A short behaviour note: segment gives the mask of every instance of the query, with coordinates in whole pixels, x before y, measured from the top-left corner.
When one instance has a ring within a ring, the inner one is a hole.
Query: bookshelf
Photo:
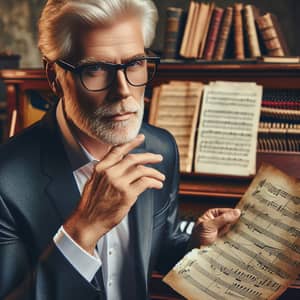
[[[187,62],[163,62],[159,67],[157,76],[152,82],[148,92],[150,97],[152,87],[174,80],[200,81],[206,83],[217,80],[240,81],[254,81],[268,89],[288,89],[299,90],[300,97],[300,64],[283,64],[249,63],[238,64],[228,63],[207,63],[191,61]],[[187,219],[191,219],[199,215],[208,208],[219,206],[234,206],[246,190],[252,178],[245,177],[218,176],[190,173],[182,173],[180,185],[180,213]],[[7,96],[8,117],[9,121],[15,109],[19,112],[16,125],[16,132],[26,126],[26,109],[28,105],[28,92],[33,90],[46,94],[50,92],[44,72],[40,70],[1,70],[0,78],[6,84]],[[263,162],[268,162],[300,179],[300,152],[257,152],[257,167]],[[152,300],[158,300],[167,299],[171,300],[182,299],[161,282],[161,275],[154,273],[151,284]],[[300,299],[300,289],[290,289],[279,299]]]

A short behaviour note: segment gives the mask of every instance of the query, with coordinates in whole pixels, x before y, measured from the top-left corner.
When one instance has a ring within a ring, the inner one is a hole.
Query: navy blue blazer
[[[55,117],[55,112],[50,112],[40,121],[24,131],[0,147],[0,299],[61,300],[103,299],[100,289],[88,282],[80,275],[54,245],[52,239],[58,229],[75,208],[80,198],[80,195],[73,176],[71,167],[64,149]],[[179,176],[178,167],[178,155],[176,143],[171,135],[163,129],[156,128],[147,124],[143,124],[141,131],[145,136],[145,143],[133,152],[146,152],[160,153],[164,158],[162,162],[153,166],[166,175],[166,180],[162,190],[150,189],[141,194],[129,214],[130,229],[134,236],[136,272],[139,299],[148,299],[148,282],[154,269],[164,272],[168,271],[185,253],[187,246],[188,236],[180,232],[178,224],[177,209],[177,197]]]

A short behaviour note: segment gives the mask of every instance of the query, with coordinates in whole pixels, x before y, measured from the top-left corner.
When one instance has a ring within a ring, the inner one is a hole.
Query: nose
[[[123,70],[117,70],[115,80],[113,85],[111,88],[111,92],[113,96],[112,95],[112,100],[117,101],[119,101],[126,98],[130,95],[130,89],[129,84],[127,81]]]

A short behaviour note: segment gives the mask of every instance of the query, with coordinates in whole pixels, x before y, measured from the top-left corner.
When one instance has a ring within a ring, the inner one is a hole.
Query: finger
[[[132,190],[135,191],[136,195],[140,195],[142,193],[147,189],[152,189],[150,188],[157,189],[161,189],[163,186],[163,182],[159,180],[149,177],[143,177],[131,184]]]
[[[208,210],[199,218],[199,222],[200,221],[210,220],[215,218],[223,214],[224,213],[230,212],[234,209],[230,208],[213,208]]]
[[[225,212],[221,215],[211,220],[211,223],[219,230],[221,230],[222,227],[233,224],[239,219],[241,212],[239,209],[232,209],[229,211]]]
[[[165,175],[157,170],[153,168],[141,165],[139,165],[131,169],[131,171],[126,174],[126,181],[130,184],[134,183],[136,181],[142,177],[149,177],[160,181],[164,181],[165,179]]]
[[[144,141],[145,137],[143,134],[139,134],[136,138],[129,142],[124,144],[113,147],[97,165],[96,164],[95,170],[99,173],[100,173],[104,170],[114,165],[123,159],[125,155],[126,155],[131,151],[138,146]]]
[[[158,154],[148,153],[139,153],[137,154],[129,154],[121,161],[117,164],[112,167],[111,170],[115,175],[116,176],[120,176],[124,174],[130,173],[132,168],[133,169],[140,165],[151,164],[155,164],[161,162],[163,159],[162,155]]]
[[[225,235],[230,229],[232,225],[233,224],[228,224],[226,225],[222,228],[220,229],[218,235],[221,236]]]

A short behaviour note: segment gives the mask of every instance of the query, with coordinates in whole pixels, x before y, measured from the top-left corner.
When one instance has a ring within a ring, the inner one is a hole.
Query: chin
[[[130,142],[131,141],[138,135],[141,125],[141,121],[136,122],[133,124],[127,124],[130,122],[124,121],[123,122],[119,122],[116,124],[110,124],[110,126],[100,126],[92,130],[94,136],[98,139],[107,144],[114,145],[118,145]]]

